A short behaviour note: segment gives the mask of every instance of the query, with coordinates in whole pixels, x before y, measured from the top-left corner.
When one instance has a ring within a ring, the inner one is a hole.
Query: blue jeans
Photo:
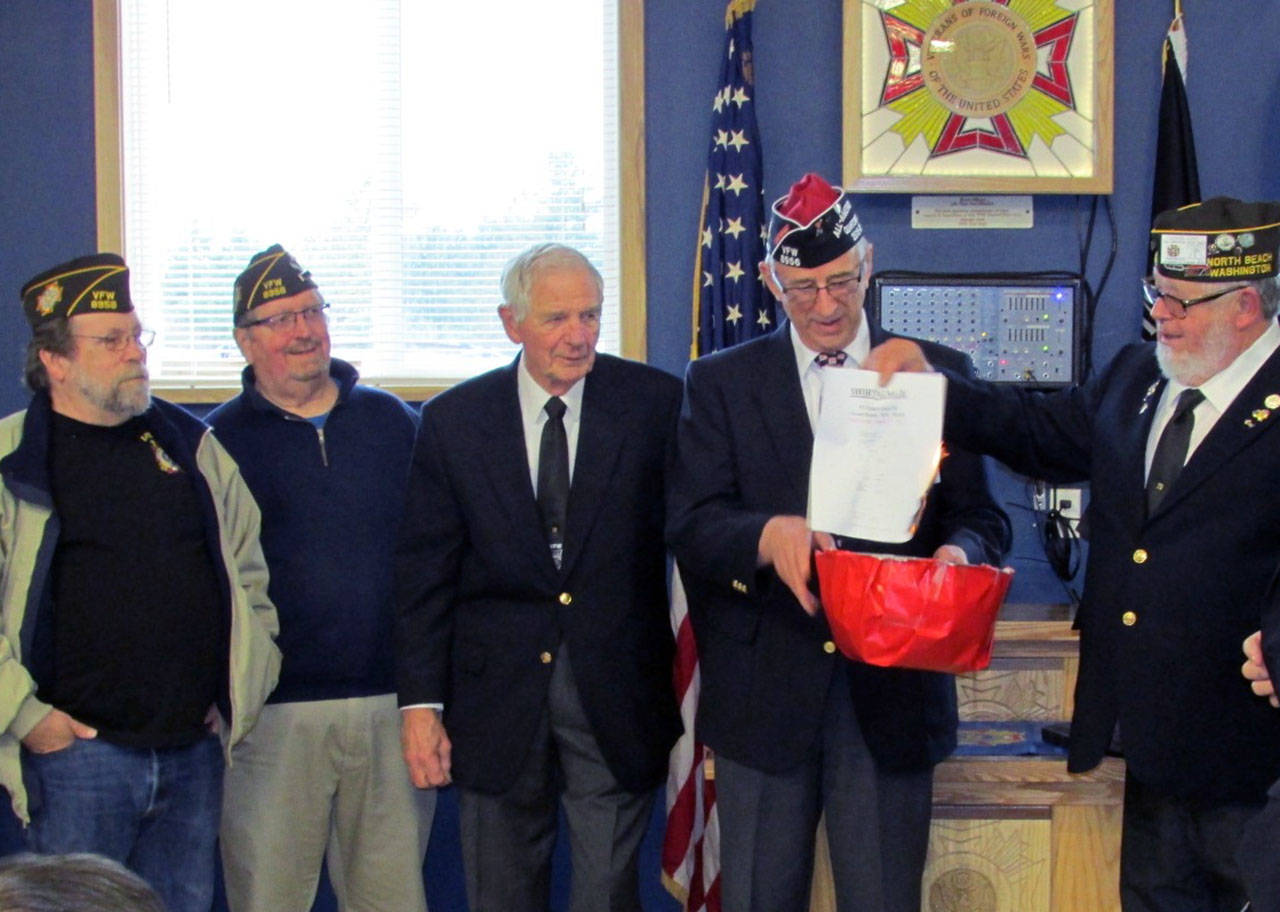
[[[156,889],[170,912],[209,912],[213,899],[215,843],[219,825],[223,758],[218,738],[210,736],[191,746],[158,750],[126,748],[95,739],[78,740],[66,749],[45,755],[22,751],[23,780],[29,795],[31,822],[26,835],[30,849],[40,853],[93,852],[113,858],[136,872]]]

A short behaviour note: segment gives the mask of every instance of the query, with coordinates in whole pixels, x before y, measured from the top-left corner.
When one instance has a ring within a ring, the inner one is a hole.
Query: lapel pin
[[[1160,382],[1157,380],[1150,385],[1145,392],[1138,414],[1142,415],[1148,410],[1152,396],[1153,396]]]
[[[1280,408],[1280,394],[1272,393],[1267,396],[1264,401],[1264,405],[1269,409],[1275,409]]]
[[[1252,418],[1258,422],[1264,421],[1270,416],[1270,409],[1257,409],[1252,412]]]

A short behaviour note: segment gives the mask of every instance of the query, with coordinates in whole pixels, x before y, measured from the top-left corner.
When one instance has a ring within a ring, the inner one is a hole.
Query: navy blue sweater
[[[330,372],[339,388],[339,396],[322,429],[273,405],[256,390],[252,367],[244,369],[242,394],[215,409],[207,418],[217,437],[235,459],[262,512],[261,544],[270,570],[269,593],[278,610],[281,629],[277,642],[284,657],[279,683],[269,703],[365,696],[394,692],[392,635],[393,557],[405,500],[405,488],[417,423],[416,413],[392,394],[357,384],[357,371],[348,363],[332,358]]]

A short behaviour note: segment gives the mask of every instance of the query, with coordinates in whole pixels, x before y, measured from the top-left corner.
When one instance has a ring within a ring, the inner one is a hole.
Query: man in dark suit
[[[698,736],[715,751],[723,898],[725,912],[806,910],[818,816],[825,811],[837,898],[841,908],[918,912],[931,809],[932,767],[956,745],[955,684],[949,675],[873,667],[842,658],[810,586],[811,551],[835,545],[830,535],[810,530],[805,521],[811,450],[823,369],[862,359],[880,335],[862,316],[872,254],[847,194],[810,174],[774,205],[762,278],[783,305],[789,320],[773,334],[691,363],[688,370],[678,434],[678,462],[670,497],[668,538],[681,568],[699,652],[702,690],[697,720]],[[931,557],[950,562],[998,561],[1008,542],[1008,521],[990,498],[981,460],[953,449],[928,497],[914,537],[902,544],[849,540],[839,544],[857,550]],[[961,372],[971,370],[965,357],[935,345],[928,351]]]
[[[460,384],[425,404],[411,472],[406,519],[398,552],[398,678],[404,752],[415,786],[430,787],[454,780],[460,785],[461,837],[471,912],[515,912],[548,908],[550,859],[560,798],[568,820],[572,865],[572,911],[639,910],[636,856],[679,724],[672,684],[673,641],[669,627],[663,530],[665,477],[679,400],[679,383],[656,369],[595,352],[603,297],[601,276],[585,257],[569,247],[543,243],[517,256],[504,271],[500,314],[506,334],[523,348],[515,363]]]
[[[1280,299],[1276,256],[1280,241],[1280,204],[1217,198],[1159,215],[1151,233],[1156,275],[1143,284],[1158,328],[1157,341],[1123,348],[1106,370],[1079,386],[1047,394],[997,387],[963,378],[940,366],[949,377],[945,429],[961,444],[995,456],[1018,471],[1054,482],[1090,481],[1090,548],[1085,590],[1079,614],[1081,652],[1068,764],[1073,773],[1098,765],[1118,728],[1127,766],[1120,891],[1125,912],[1238,911],[1246,898],[1235,853],[1246,823],[1265,802],[1268,785],[1280,775],[1280,715],[1254,696],[1238,674],[1240,641],[1260,627],[1264,600],[1280,549],[1280,334],[1275,318]],[[885,373],[899,367],[919,369],[932,358],[897,340],[874,353],[870,365]]]

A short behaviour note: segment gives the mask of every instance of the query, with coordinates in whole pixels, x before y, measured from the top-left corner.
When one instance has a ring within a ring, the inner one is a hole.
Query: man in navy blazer
[[[406,517],[397,557],[397,667],[404,751],[415,785],[426,788],[454,780],[460,787],[461,838],[471,912],[516,912],[548,908],[550,862],[560,802],[570,829],[573,912],[639,909],[636,858],[655,794],[680,728],[672,684],[673,639],[669,628],[664,538],[664,487],[680,392],[676,379],[647,366],[595,352],[603,297],[601,276],[585,257],[569,247],[542,243],[517,256],[504,271],[500,315],[507,335],[523,349],[514,363],[464,382],[424,404],[410,477]]]
[[[1268,787],[1280,774],[1280,717],[1240,679],[1239,644],[1261,626],[1266,594],[1280,551],[1280,329],[1277,325],[1280,203],[1246,203],[1221,197],[1158,215],[1152,233],[1155,275],[1143,285],[1157,325],[1157,342],[1130,345],[1085,385],[1045,394],[991,386],[949,374],[945,428],[961,444],[995,456],[1018,471],[1056,483],[1090,481],[1090,549],[1082,604],[1077,617],[1081,652],[1067,768],[1081,773],[1098,765],[1118,729],[1127,768],[1120,882],[1125,912],[1239,911],[1246,894],[1236,852],[1247,823],[1264,804]],[[885,372],[898,367],[921,368],[929,358],[899,340],[872,354],[872,366]]]
[[[950,675],[873,667],[842,658],[811,587],[812,549],[835,546],[831,536],[808,529],[805,518],[820,371],[863,358],[879,335],[862,314],[872,255],[847,194],[810,174],[774,205],[762,278],[785,308],[789,321],[772,334],[690,363],[678,433],[678,462],[671,493],[668,538],[682,570],[699,654],[702,689],[696,725],[699,738],[715,751],[723,907],[727,912],[807,910],[818,815],[825,813],[839,907],[918,912],[931,809],[932,767],[956,745],[956,697]],[[981,460],[953,448],[927,501],[914,537],[902,545],[852,540],[838,543],[849,549],[932,557],[956,563],[998,561],[1008,545],[1008,521],[990,497]],[[930,345],[929,353],[962,372],[971,370],[967,357]]]

